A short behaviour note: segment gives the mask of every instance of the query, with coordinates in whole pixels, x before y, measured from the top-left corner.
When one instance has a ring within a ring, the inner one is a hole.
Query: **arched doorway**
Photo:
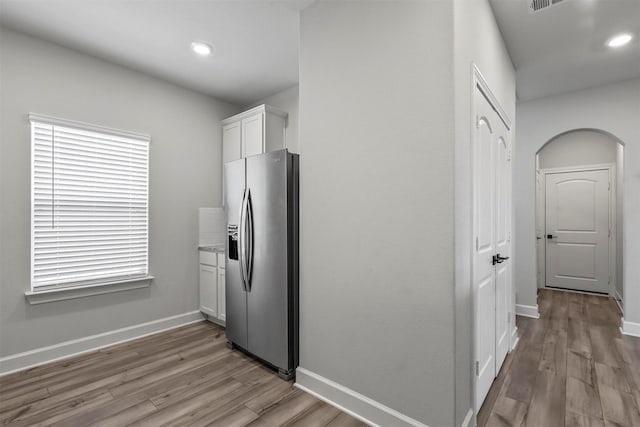
[[[537,280],[539,288],[545,287],[606,294],[616,298],[622,306],[624,296],[623,287],[623,223],[622,219],[624,151],[624,145],[611,134],[597,129],[576,129],[554,136],[536,152],[536,234]]]

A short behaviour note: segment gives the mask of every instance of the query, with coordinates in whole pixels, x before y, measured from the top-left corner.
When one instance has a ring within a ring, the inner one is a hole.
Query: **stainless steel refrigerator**
[[[230,348],[240,348],[278,369],[279,375],[287,380],[293,378],[298,361],[298,155],[290,153],[285,149],[225,163],[224,168],[224,196],[228,236],[226,252],[226,334]]]

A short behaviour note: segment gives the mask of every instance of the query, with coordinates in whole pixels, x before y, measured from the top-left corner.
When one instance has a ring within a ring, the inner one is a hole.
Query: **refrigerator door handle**
[[[238,233],[239,248],[238,255],[238,261],[240,273],[240,277],[242,282],[243,289],[246,293],[247,289],[246,270],[246,219],[247,197],[247,192],[246,189],[243,193],[242,201],[240,209],[240,223]]]
[[[247,232],[246,237],[247,243],[246,245],[245,270],[246,288],[247,292],[251,292],[253,263],[253,241],[254,237],[253,228],[253,213],[250,189],[247,189],[246,201],[246,216]]]

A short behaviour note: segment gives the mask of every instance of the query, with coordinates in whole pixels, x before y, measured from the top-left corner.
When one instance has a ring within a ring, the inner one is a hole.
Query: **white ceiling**
[[[148,73],[230,102],[245,106],[298,83],[299,11],[315,0],[0,0],[0,25],[30,34]],[[640,0],[566,0],[534,14],[528,12],[528,0],[490,0],[499,26],[516,69],[518,99],[525,100],[610,83],[640,76]],[[629,46],[616,50],[606,49],[604,43],[611,35],[622,31],[634,32],[636,38]],[[215,54],[205,59],[197,56],[188,49],[193,40],[206,41],[214,46]]]
[[[519,100],[526,100],[620,81],[640,76],[640,0],[563,0],[555,5],[534,13],[528,13],[528,0],[490,0],[497,21],[516,70],[517,92]],[[635,38],[629,45],[615,50],[605,47],[606,40],[619,32],[632,32]]]
[[[294,85],[298,82],[299,11],[313,0],[182,0],[0,0],[0,22],[3,26],[40,37],[179,84],[230,102],[244,106]],[[204,41],[214,46],[215,53],[209,57],[199,57],[189,50],[193,40]]]

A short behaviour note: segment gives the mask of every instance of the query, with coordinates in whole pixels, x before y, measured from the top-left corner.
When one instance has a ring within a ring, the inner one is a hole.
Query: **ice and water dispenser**
[[[228,224],[228,258],[234,260],[238,260],[238,226],[233,224]]]

